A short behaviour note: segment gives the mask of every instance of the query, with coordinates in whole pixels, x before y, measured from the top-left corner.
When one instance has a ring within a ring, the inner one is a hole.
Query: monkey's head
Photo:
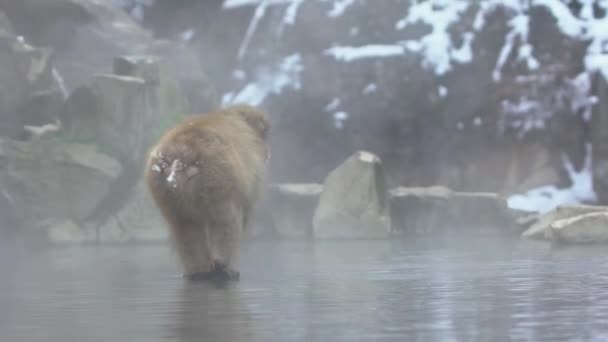
[[[267,114],[263,111],[257,108],[251,106],[245,105],[236,105],[225,109],[231,114],[239,115],[262,139],[266,140],[270,129],[270,123]]]

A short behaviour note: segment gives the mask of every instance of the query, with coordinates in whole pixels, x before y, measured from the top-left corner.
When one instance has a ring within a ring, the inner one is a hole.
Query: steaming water
[[[518,241],[492,240],[455,240],[445,238],[433,241],[287,243],[249,243],[243,255],[242,281],[224,288],[208,284],[189,284],[179,276],[169,249],[165,246],[61,248],[30,252],[31,256],[2,256],[0,263],[0,341],[247,341],[367,340],[372,341],[434,340],[451,341],[543,340],[608,338],[608,251],[604,247],[550,248],[546,245]]]

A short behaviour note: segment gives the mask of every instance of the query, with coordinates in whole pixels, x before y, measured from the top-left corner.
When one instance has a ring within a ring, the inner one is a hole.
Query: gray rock
[[[390,234],[391,226],[391,220],[389,212],[389,197],[382,166],[380,159],[372,153],[360,151],[352,156],[330,173],[325,180],[319,202],[314,214],[313,221],[314,237],[318,239],[333,238],[385,238]]]
[[[143,79],[146,85],[146,117],[142,122],[146,135],[146,145],[153,143],[170,127],[185,117],[188,113],[189,108],[188,99],[184,94],[177,80],[174,75],[169,69],[166,60],[160,57],[150,56],[122,56],[114,59],[114,73],[121,76],[126,76],[135,77]]]
[[[297,238],[311,238],[313,235],[312,222],[315,209],[319,201],[319,197],[322,191],[322,185],[313,183],[303,183],[301,184],[283,184],[272,186],[268,191],[268,205],[271,209],[272,223],[278,237],[286,239]]]
[[[133,53],[141,53],[153,40],[152,35],[137,25],[126,13],[115,7],[108,1],[86,0],[22,0],[4,4],[3,8],[17,30],[40,44],[53,48],[56,52],[56,60],[57,66],[65,81],[68,89],[74,89],[79,86],[86,83],[91,76],[97,73],[110,73],[110,62],[114,56]]]
[[[0,136],[16,139],[27,139],[28,135],[24,130],[24,125],[41,125],[53,122],[57,119],[58,110],[63,99],[59,85],[53,71],[52,54],[51,49],[34,47],[26,43],[22,38],[14,34],[5,19],[4,15],[0,11]]]
[[[80,226],[71,220],[59,219],[49,220],[39,223],[40,229],[46,230],[47,234],[47,238],[50,243],[54,245],[62,245],[85,244],[96,243],[98,240],[97,231]]]
[[[141,160],[145,152],[145,129],[147,121],[146,92],[146,86],[143,79],[133,77],[110,75],[96,75],[89,84],[78,89],[68,98],[62,120],[64,127],[61,138],[66,140],[97,145],[101,149],[120,160]]]
[[[426,234],[444,231],[448,232],[461,231],[473,232],[477,234],[496,233],[508,233],[514,222],[514,217],[508,210],[505,199],[495,193],[478,193],[456,192],[444,187],[435,186],[426,188],[410,188],[400,187],[391,190],[391,210],[395,233],[408,234]]]
[[[547,230],[549,239],[552,241],[560,243],[585,244],[602,243],[608,243],[608,212],[594,212],[569,218],[558,220],[550,224]]]
[[[98,228],[99,232],[99,242],[106,243],[148,243],[163,242],[167,241],[169,236],[166,222],[163,219],[158,209],[154,204],[143,180],[136,185],[135,193],[129,200],[125,206],[106,221],[105,224]]]
[[[86,218],[107,193],[111,185],[121,173],[122,167],[116,160],[100,152],[93,146],[78,144],[68,144],[49,142],[20,142],[9,140],[0,140],[0,159],[2,163],[0,170],[0,185],[5,195],[15,203],[14,206],[28,215],[18,215],[32,222],[36,222],[51,219],[65,219],[79,221]]]
[[[398,233],[423,234],[431,231],[440,225],[441,219],[446,207],[452,193],[450,189],[438,186],[432,187],[417,187],[413,188],[401,187],[390,190],[391,200],[391,213],[393,225],[393,232]]]
[[[539,217],[538,221],[530,226],[531,227],[522,233],[522,238],[529,239],[541,240],[548,239],[547,230],[551,224],[560,220],[571,218],[594,212],[608,211],[608,207],[584,205],[567,205],[563,206],[560,206],[553,210]]]

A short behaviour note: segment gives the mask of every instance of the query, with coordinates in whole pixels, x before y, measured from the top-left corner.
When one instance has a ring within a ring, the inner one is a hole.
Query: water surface
[[[96,246],[43,249],[16,254],[5,250],[0,255],[0,341],[305,341],[337,341],[344,340],[391,341],[416,340],[467,341],[597,339],[608,338],[608,249],[601,247],[551,248],[547,245],[516,240],[439,238],[435,240],[335,242],[308,243],[298,242],[251,242],[244,249],[240,282],[224,287],[204,283],[192,284],[182,280],[171,250],[165,246]]]

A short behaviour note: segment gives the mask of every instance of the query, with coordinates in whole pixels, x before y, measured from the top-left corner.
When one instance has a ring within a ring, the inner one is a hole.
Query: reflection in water
[[[250,243],[244,252],[241,281],[222,287],[206,283],[188,283],[181,278],[175,259],[166,246],[60,248],[19,255],[4,249],[0,251],[0,341],[269,341],[350,340],[391,341],[410,340],[530,340],[585,339],[608,336],[608,291],[607,253],[603,247],[559,248],[516,240],[480,240],[443,238],[433,240],[295,243],[261,242]]]

